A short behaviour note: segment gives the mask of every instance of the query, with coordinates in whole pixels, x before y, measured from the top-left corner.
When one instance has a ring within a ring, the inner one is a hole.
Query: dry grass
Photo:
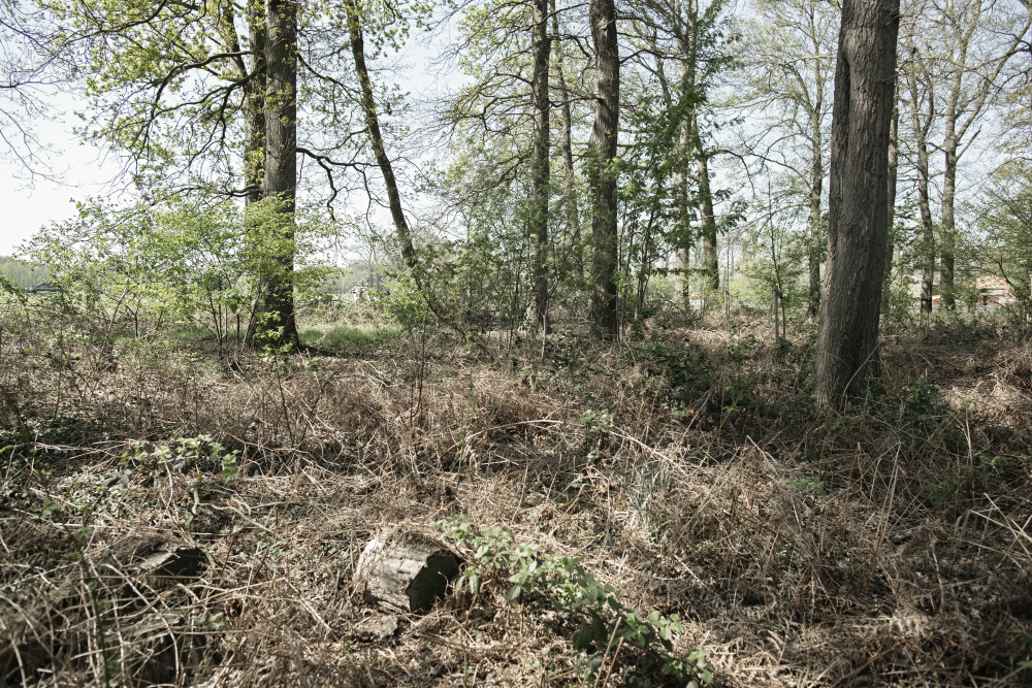
[[[774,350],[743,334],[701,330],[653,333],[651,342],[601,352],[572,337],[499,364],[468,358],[447,341],[431,341],[428,359],[407,341],[367,359],[299,358],[284,364],[245,358],[230,365],[164,344],[121,344],[104,357],[78,345],[70,365],[62,353],[8,343],[0,383],[17,400],[19,421],[5,434],[0,495],[0,618],[13,685],[24,679],[37,685],[356,686],[603,685],[580,677],[578,654],[544,614],[515,604],[455,597],[426,617],[408,619],[395,639],[368,639],[360,623],[374,611],[350,589],[351,570],[367,538],[386,524],[409,523],[422,528],[460,512],[479,525],[499,525],[551,552],[574,555],[633,606],[680,614],[688,623],[677,649],[703,648],[728,686],[1029,685],[1032,654],[1032,460],[1029,448],[1032,346],[993,337],[953,343],[902,341],[886,353],[886,390],[845,416],[817,416],[808,402],[808,345]],[[200,575],[169,579],[146,569],[147,553],[157,547],[200,547],[208,561]],[[154,453],[163,441],[205,434],[226,446],[180,460]],[[222,454],[239,452],[239,469],[223,472]]]

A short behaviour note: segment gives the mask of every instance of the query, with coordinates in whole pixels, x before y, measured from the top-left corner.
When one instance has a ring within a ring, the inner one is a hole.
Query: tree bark
[[[955,206],[957,171],[957,140],[948,119],[946,136],[943,148],[945,162],[943,179],[942,218],[940,258],[940,288],[942,308],[952,311],[956,308],[955,277],[956,226],[955,215]]]
[[[692,127],[694,148],[697,162],[701,227],[703,255],[702,275],[705,289],[712,292],[718,292],[720,288],[720,279],[717,240],[717,229],[708,163],[709,157],[704,148],[698,125],[697,114],[693,113]]]
[[[571,96],[565,77],[556,0],[551,0],[553,61],[561,102],[560,110],[562,123],[560,144],[564,167],[564,195],[565,219],[570,237],[571,250],[573,267],[578,285],[583,284],[584,268],[583,242],[581,235],[580,213],[576,185],[576,172],[574,164],[572,140],[572,115]]]
[[[894,238],[895,208],[897,193],[898,171],[898,130],[899,114],[898,101],[894,98],[894,106],[890,128],[890,136],[888,153],[887,218],[887,245],[883,284],[882,311],[887,311],[890,301],[891,292],[890,288],[895,246]]]
[[[619,60],[614,0],[591,0],[589,12],[597,75],[595,116],[591,139],[590,179],[592,190],[592,324],[595,335],[608,339],[616,338],[619,331],[618,302],[616,278],[618,254],[618,237],[616,175],[615,165],[617,153],[619,115]]]
[[[807,249],[808,271],[808,291],[807,312],[809,318],[816,319],[819,314],[821,298],[821,244],[823,237],[821,217],[824,169],[823,164],[823,140],[821,128],[820,114],[823,107],[820,92],[818,92],[817,104],[810,114],[810,130],[811,156],[808,227],[810,236]]]
[[[824,407],[840,407],[847,396],[860,395],[879,371],[879,317],[887,239],[888,148],[893,107],[900,0],[844,0],[837,58],[830,161],[828,291],[824,300],[817,356],[817,402]]]
[[[247,123],[247,141],[245,145],[244,178],[247,190],[247,203],[254,203],[261,199],[264,174],[265,138],[266,127],[265,100],[267,85],[267,66],[265,54],[267,47],[267,35],[266,20],[261,0],[249,0],[247,4],[247,20],[250,31],[252,58],[249,75],[241,75],[247,78],[244,90],[245,98],[244,106]]]
[[[364,50],[364,36],[361,26],[360,9],[353,1],[345,2],[351,51],[361,91],[361,102],[371,145],[386,188],[389,209],[403,261],[422,288],[419,270],[419,264],[412,237],[404,212],[393,166],[386,152]]]
[[[933,305],[933,293],[936,264],[936,244],[934,226],[930,203],[930,169],[928,149],[928,134],[934,119],[934,94],[931,90],[931,84],[924,85],[929,89],[927,95],[929,111],[922,122],[921,87],[918,72],[916,49],[911,45],[911,60],[905,69],[910,93],[910,115],[914,148],[917,154],[915,164],[918,177],[916,182],[920,217],[921,221],[918,250],[922,272],[920,309],[922,313],[931,313]]]
[[[548,332],[548,303],[549,299],[548,278],[549,231],[550,139],[550,117],[549,76],[551,48],[548,28],[549,0],[534,0],[535,21],[534,26],[534,54],[533,93],[536,122],[532,176],[531,224],[535,250],[533,267],[535,311],[536,324],[544,333]]]
[[[264,238],[270,248],[269,269],[265,275],[264,303],[260,309],[258,331],[261,342],[283,350],[295,350],[299,345],[295,316],[293,282],[295,247],[295,213],[297,174],[297,0],[266,0],[265,10],[268,33],[265,54],[268,80],[265,101],[265,152],[263,186],[263,198],[275,202],[274,219],[263,224],[262,231],[273,232],[272,239]]]

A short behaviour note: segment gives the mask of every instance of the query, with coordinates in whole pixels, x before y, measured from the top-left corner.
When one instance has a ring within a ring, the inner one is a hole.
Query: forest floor
[[[1032,343],[988,329],[957,327],[887,338],[882,389],[844,414],[818,414],[810,399],[812,347],[805,338],[772,346],[763,327],[732,331],[700,328],[653,331],[608,350],[563,333],[489,362],[443,337],[367,337],[339,355],[309,355],[278,362],[245,357],[227,365],[205,352],[155,341],[65,352],[3,344],[0,462],[0,666],[9,685],[358,686],[615,686],[633,681],[619,647],[607,646],[592,670],[546,596],[508,600],[505,575],[488,571],[476,594],[455,592],[426,615],[399,618],[398,628],[375,629],[382,616],[351,584],[355,563],[367,540],[390,525],[433,533],[440,523],[461,517],[476,529],[503,528],[541,560],[571,556],[630,609],[681,617],[670,647],[680,657],[701,650],[718,686],[953,686],[1032,685]],[[152,575],[167,562],[163,550],[182,555],[176,579]],[[660,685],[661,679],[638,676],[639,685]]]

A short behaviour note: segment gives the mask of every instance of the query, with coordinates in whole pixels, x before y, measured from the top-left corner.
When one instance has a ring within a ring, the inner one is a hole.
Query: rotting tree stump
[[[420,532],[393,528],[375,537],[367,544],[359,558],[353,579],[357,590],[382,607],[399,612],[422,614],[428,612],[438,600],[446,595],[449,584],[458,575],[461,562],[460,557],[435,538]]]

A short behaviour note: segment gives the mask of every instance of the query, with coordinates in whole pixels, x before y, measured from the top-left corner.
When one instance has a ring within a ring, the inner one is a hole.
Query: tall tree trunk
[[[940,257],[940,290],[943,309],[954,311],[956,306],[955,281],[955,261],[956,239],[955,204],[957,172],[957,143],[951,122],[948,118],[946,135],[943,148],[945,162],[943,180],[941,242]]]
[[[439,320],[464,338],[471,340],[483,353],[492,354],[487,346],[481,339],[470,333],[448,316],[446,310],[433,294],[415,248],[411,232],[405,216],[397,181],[391,161],[387,155],[364,51],[364,39],[361,23],[360,9],[353,0],[347,0],[344,4],[346,13],[351,50],[360,86],[362,107],[370,142],[386,188],[389,209],[403,261],[424,298],[428,308]]]
[[[615,160],[617,155],[619,112],[619,61],[615,7],[614,0],[591,0],[589,12],[597,75],[595,116],[591,139],[590,179],[592,190],[592,326],[596,335],[605,338],[616,338],[619,330],[618,300],[616,277],[618,254],[618,228]]]
[[[928,133],[933,121],[933,112],[929,112],[925,121],[921,120],[921,110],[920,87],[917,71],[918,67],[913,56],[905,71],[911,98],[910,107],[910,115],[912,131],[914,138],[913,146],[917,154],[916,158],[918,207],[921,221],[918,251],[921,268],[921,296],[920,309],[922,313],[931,313],[933,305],[933,293],[936,264],[936,246],[934,226],[930,202],[930,167],[928,149]],[[929,94],[929,108],[934,107],[933,95]],[[915,48],[911,47],[911,53],[915,54]]]
[[[549,0],[535,0],[533,93],[536,122],[532,176],[531,225],[535,248],[533,271],[536,324],[547,334],[548,328],[548,309],[549,291],[548,286],[549,218],[550,148],[550,120],[549,75],[551,49],[548,28]]]
[[[705,289],[712,292],[718,292],[720,288],[720,279],[717,240],[717,229],[708,163],[709,157],[704,148],[698,125],[697,116],[693,114],[692,128],[698,175],[701,229],[703,245],[703,257],[702,274]]]
[[[248,0],[246,16],[250,34],[252,61],[249,74],[241,75],[246,79],[244,108],[247,121],[247,140],[245,146],[244,172],[247,191],[246,199],[248,204],[257,202],[261,197],[264,172],[265,139],[266,127],[265,100],[267,85],[267,64],[265,55],[267,48],[267,31],[265,14],[262,0]]]
[[[420,288],[424,288],[423,279],[409,226],[405,216],[395,175],[392,164],[386,153],[371,82],[365,57],[363,32],[361,26],[360,9],[353,0],[349,0],[344,4],[347,15],[348,29],[352,55],[360,85],[362,106],[371,144],[386,187],[389,208],[395,229],[395,233],[404,262]]]
[[[678,180],[678,193],[676,199],[680,229],[678,245],[682,256],[682,297],[686,312],[691,312],[691,279],[693,272],[691,261],[691,250],[695,241],[693,222],[697,203],[692,197],[692,172],[689,162],[692,158],[695,144],[693,127],[695,115],[696,85],[696,67],[695,32],[689,30],[689,26],[682,26],[679,38],[683,67],[680,81],[677,107],[682,111],[681,130],[677,144],[680,148],[681,159],[678,166],[681,170]],[[663,61],[659,59],[657,66],[664,95],[666,108],[670,109],[673,105],[662,69]],[[689,18],[694,17],[694,6],[688,6]],[[654,46],[658,54],[658,46]]]
[[[263,223],[263,231],[271,232],[269,269],[264,277],[266,284],[258,329],[260,342],[286,350],[294,350],[299,346],[294,304],[295,209],[297,178],[297,0],[267,0],[265,9],[268,31],[266,54],[268,80],[265,101],[266,116],[263,197],[275,201],[275,218]]]
[[[896,0],[845,0],[843,5],[836,70],[830,164],[828,290],[823,305],[817,356],[817,401],[823,407],[840,407],[846,396],[862,394],[869,380],[879,373],[879,317],[887,238],[888,147],[893,107],[900,1]]]
[[[579,206],[576,184],[576,172],[574,164],[572,138],[572,113],[571,96],[565,77],[556,0],[551,0],[552,28],[553,33],[552,44],[554,51],[553,59],[561,104],[560,110],[562,123],[560,144],[564,167],[564,199],[565,219],[570,237],[572,260],[577,284],[582,284],[584,276],[584,259]]]
[[[891,292],[890,288],[894,256],[895,241],[894,240],[895,206],[897,194],[898,170],[898,128],[899,114],[898,101],[894,98],[894,106],[890,129],[890,137],[888,153],[887,220],[888,234],[883,287],[882,310],[887,311],[890,301]]]
[[[808,289],[807,312],[809,318],[816,319],[819,314],[821,298],[821,244],[824,239],[821,219],[824,168],[823,163],[823,139],[821,129],[820,113],[823,107],[819,93],[817,104],[810,114],[810,131],[811,154],[808,228],[809,238],[807,249],[808,271]]]

